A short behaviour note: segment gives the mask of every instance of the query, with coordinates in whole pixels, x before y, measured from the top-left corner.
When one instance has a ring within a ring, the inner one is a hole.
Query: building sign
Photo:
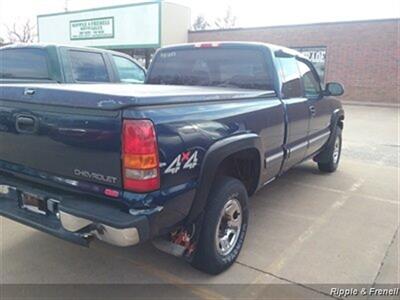
[[[104,18],[89,19],[83,20],[78,20],[70,21],[70,40],[82,40],[95,39],[114,38],[114,17],[106,17]]]
[[[67,44],[73,46],[94,47],[117,50],[136,49],[154,49],[162,46],[187,42],[190,25],[190,9],[184,6],[159,0],[142,1],[139,4],[136,0],[134,3],[80,10],[42,15],[37,17],[38,38],[41,43],[48,43]],[[96,1],[100,3],[105,1]]]
[[[321,82],[325,82],[326,57],[326,47],[306,47],[302,48],[293,48],[303,54],[306,57],[312,62],[315,68],[321,79]]]

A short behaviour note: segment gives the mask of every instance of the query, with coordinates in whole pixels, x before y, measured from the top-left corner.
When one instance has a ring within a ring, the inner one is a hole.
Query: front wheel
[[[328,154],[328,160],[323,162],[318,162],[318,166],[320,171],[325,172],[332,173],[336,171],[339,165],[340,160],[341,156],[342,144],[342,131],[340,127],[337,127],[335,131],[335,135],[334,139],[333,139],[325,150]]]
[[[205,214],[198,245],[192,262],[192,266],[207,273],[215,275],[220,273],[229,268],[235,261],[239,254],[245,239],[248,223],[248,197],[247,192],[242,182],[234,178],[226,177],[216,183],[211,192]]]

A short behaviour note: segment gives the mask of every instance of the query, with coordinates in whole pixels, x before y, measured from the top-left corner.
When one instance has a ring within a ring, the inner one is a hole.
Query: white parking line
[[[291,184],[303,187],[311,188],[316,189],[323,191],[336,193],[341,194],[345,194],[350,192],[353,193],[359,190],[358,189],[358,188],[354,186],[348,191],[346,191],[330,188],[299,182],[295,182],[291,181]],[[384,198],[368,195],[362,194],[358,194],[364,198],[377,201],[383,202],[397,206],[400,205],[400,202]]]

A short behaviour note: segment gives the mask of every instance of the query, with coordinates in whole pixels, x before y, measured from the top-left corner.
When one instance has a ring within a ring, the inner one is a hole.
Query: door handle
[[[27,96],[32,96],[37,92],[33,89],[27,88],[24,90],[24,95]]]
[[[316,108],[314,106],[310,106],[309,109],[312,117],[315,117],[316,115]]]
[[[23,133],[32,133],[36,132],[37,128],[37,123],[36,119],[32,116],[18,116],[16,120],[16,128],[18,132]]]

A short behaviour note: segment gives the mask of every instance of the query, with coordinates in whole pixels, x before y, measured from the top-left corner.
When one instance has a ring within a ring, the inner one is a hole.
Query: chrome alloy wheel
[[[235,246],[237,242],[240,235],[242,224],[242,208],[239,200],[233,197],[225,204],[221,212],[217,228],[216,237],[215,236],[217,250],[220,255],[225,256],[231,253]]]
[[[335,141],[333,155],[333,163],[336,164],[338,163],[340,155],[341,147],[341,143],[340,138],[341,137],[337,136]]]

